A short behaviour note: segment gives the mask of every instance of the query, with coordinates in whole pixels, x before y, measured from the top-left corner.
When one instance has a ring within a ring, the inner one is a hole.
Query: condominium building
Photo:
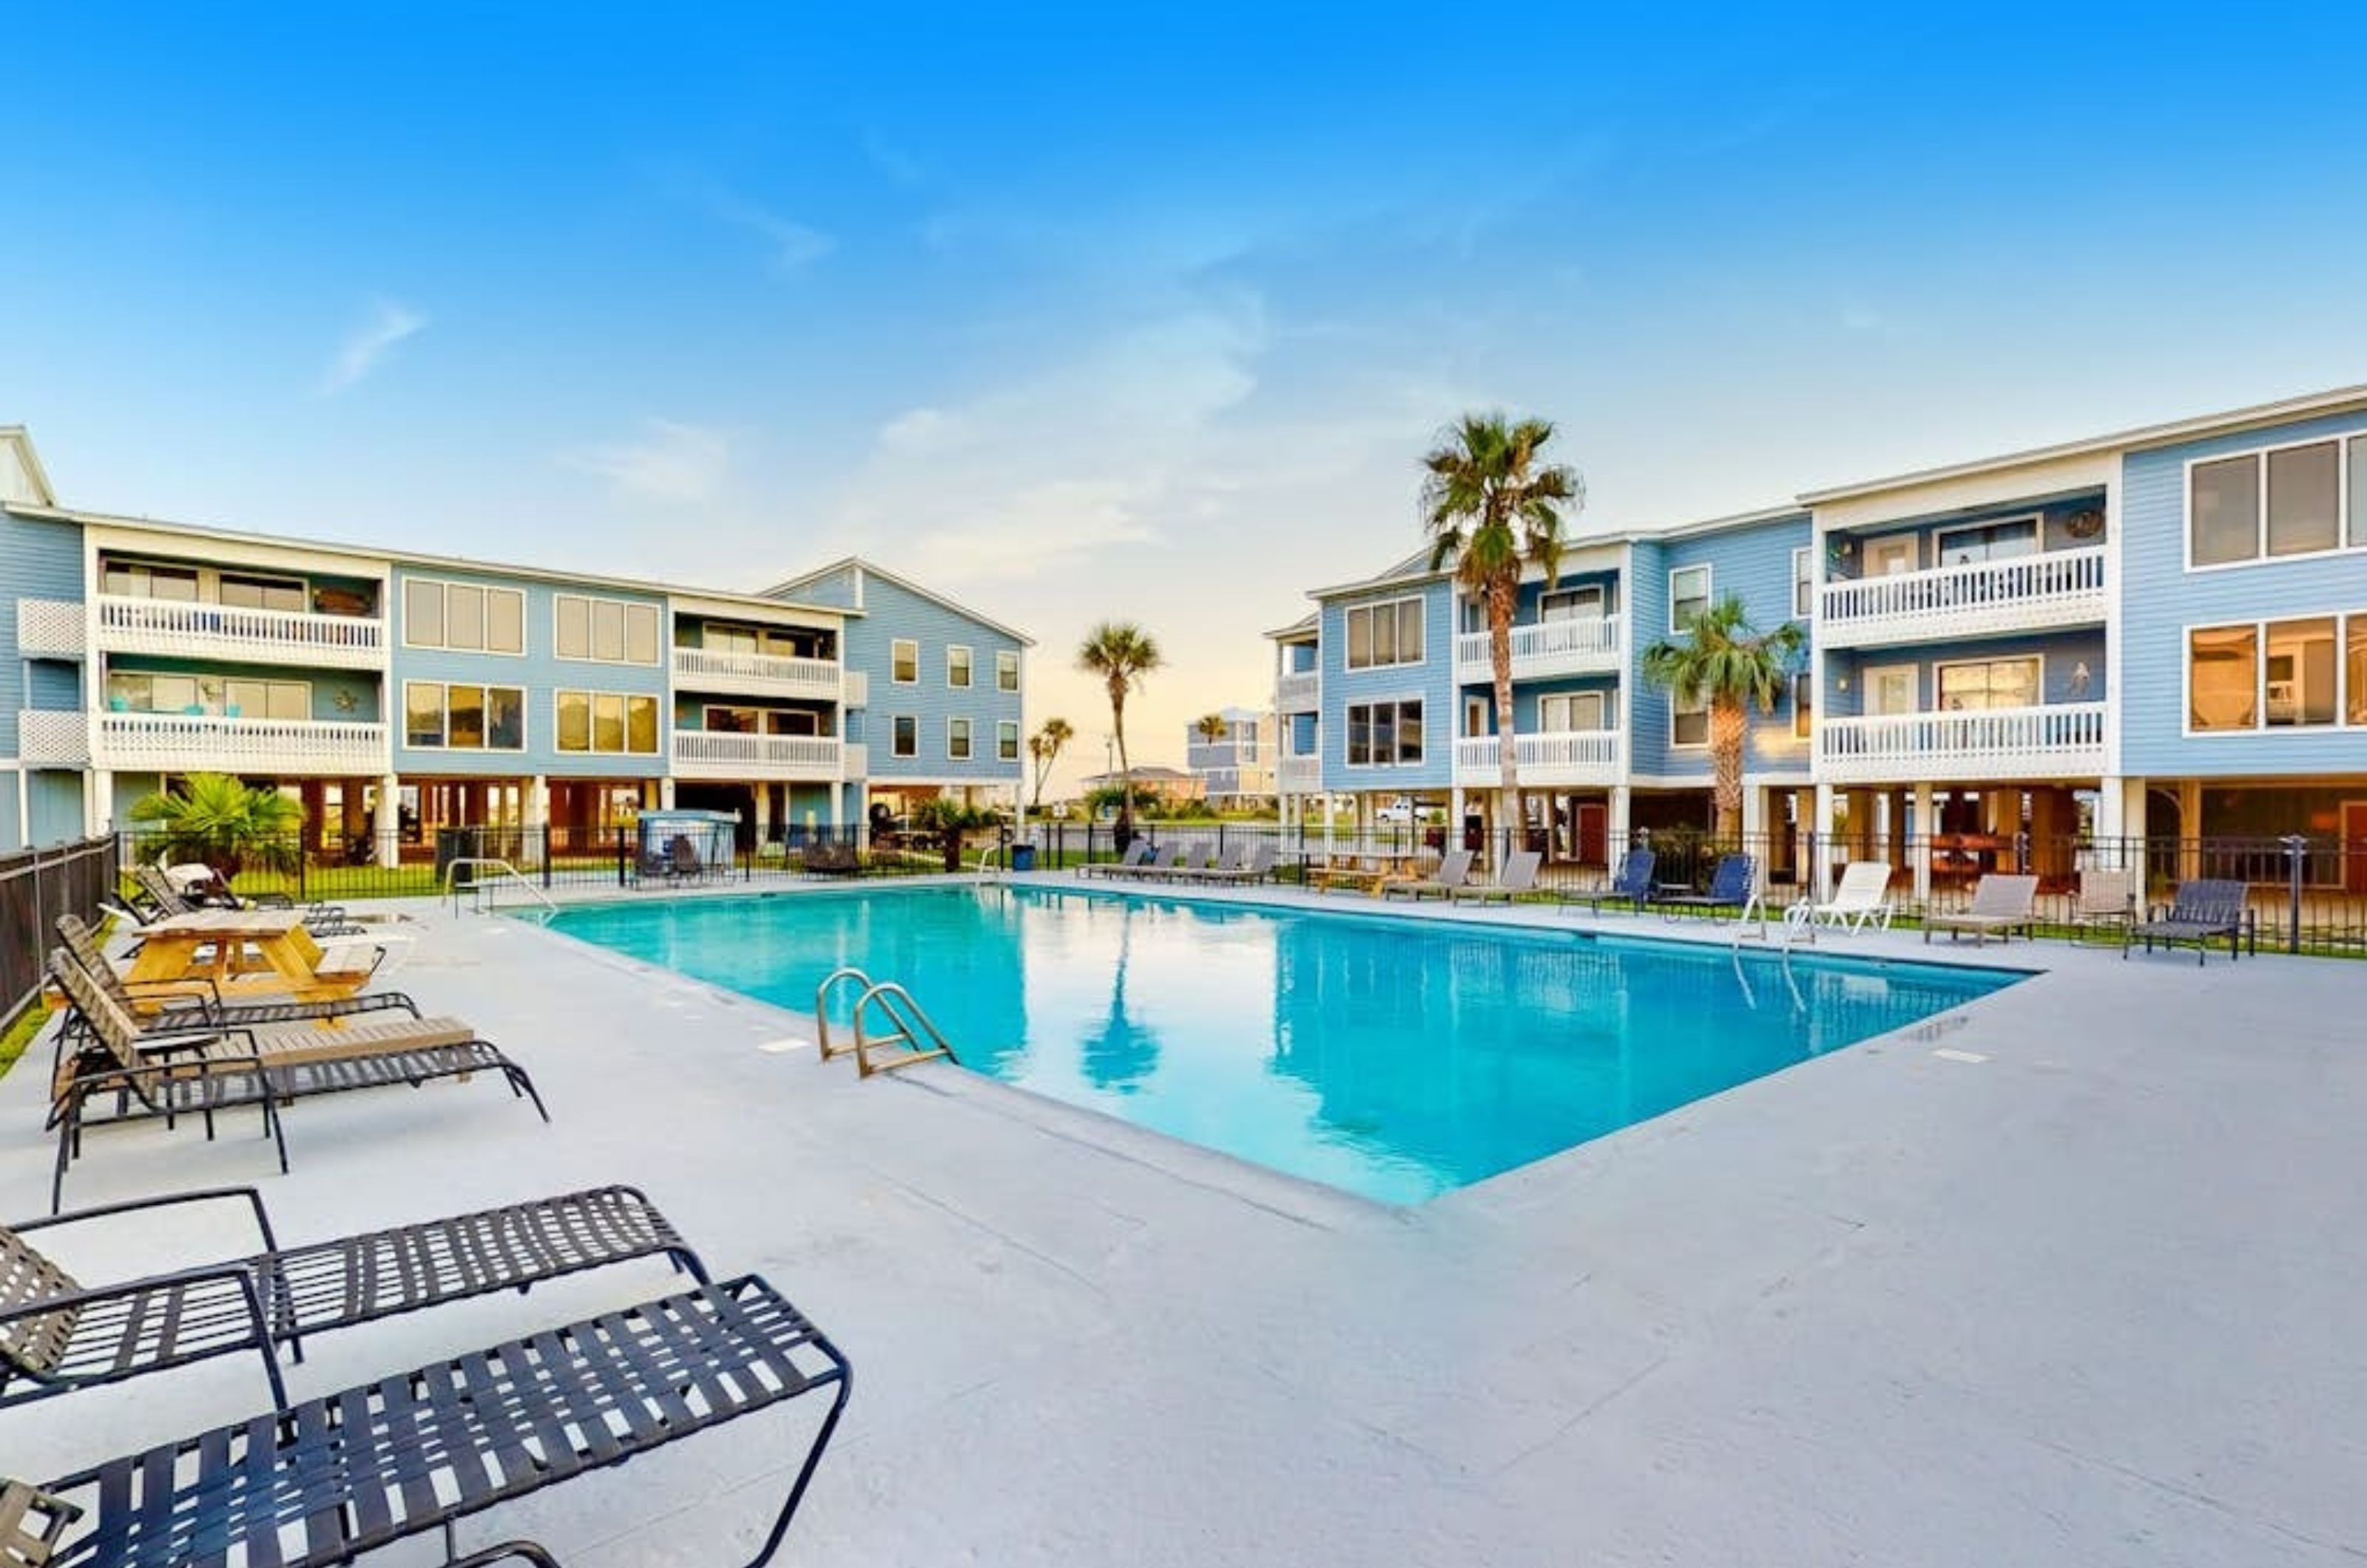
[[[1016,798],[1025,637],[863,561],[846,561],[758,594],[268,536],[62,507],[25,431],[0,427],[0,648],[15,645],[0,673],[0,845],[38,844],[127,825],[132,804],[178,775],[221,771],[300,796],[312,843],[384,860],[425,850],[436,827],[473,825],[599,832],[659,805],[733,811],[750,840],[860,820],[875,795],[900,805],[938,791]],[[914,637],[934,649],[944,678],[922,691]],[[918,766],[916,736],[924,725],[942,754]]]
[[[1231,706],[1209,715],[1222,723],[1212,736],[1197,719],[1185,728],[1186,770],[1200,781],[1199,796],[1222,808],[1271,806],[1275,798],[1274,746],[1274,716],[1272,712]]]
[[[1731,593],[1759,627],[1797,622],[1810,649],[1772,712],[1752,714],[1745,757],[1745,826],[1779,863],[1808,836],[1940,834],[2069,845],[2087,839],[2306,835],[2330,850],[2311,859],[2314,878],[2367,883],[2367,388],[2350,388],[1808,492],[1760,513],[1675,525],[1575,531],[1557,581],[1523,583],[1512,638],[1517,766],[1532,818],[1559,856],[1593,863],[1637,828],[1706,827],[1710,820],[1708,718],[1643,678],[1643,649]],[[1314,614],[1272,633],[1285,817],[1311,795],[1347,793],[1375,804],[1409,794],[1492,822],[1501,774],[1485,615],[1424,552],[1366,579],[1313,590]]]

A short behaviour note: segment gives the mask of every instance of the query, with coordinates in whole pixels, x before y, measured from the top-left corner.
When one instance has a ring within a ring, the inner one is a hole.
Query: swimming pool
[[[905,983],[953,1041],[966,1067],[1297,1176],[1389,1202],[1414,1203],[1578,1145],[1711,1094],[1981,997],[2020,978],[2011,973],[1752,952],[1627,938],[1032,887],[983,886],[573,907],[550,918],[556,930],[807,1013],[818,982],[844,964]]]

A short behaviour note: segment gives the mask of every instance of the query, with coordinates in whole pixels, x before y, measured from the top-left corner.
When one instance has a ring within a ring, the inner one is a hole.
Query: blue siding
[[[1628,597],[1634,618],[1630,642],[1637,659],[1654,642],[1670,637],[1668,574],[1684,567],[1710,565],[1712,602],[1738,594],[1753,625],[1766,631],[1792,618],[1792,551],[1810,545],[1810,520],[1805,514],[1707,534],[1636,543]],[[1642,679],[1639,663],[1634,673],[1629,772],[1647,778],[1707,783],[1713,771],[1709,750],[1670,747],[1670,705],[1668,692]],[[1752,714],[1745,761],[1746,772],[1806,774],[1809,762],[1809,742],[1795,737],[1789,692],[1772,715]]]
[[[1935,666],[1961,661],[2038,655],[2042,660],[2042,701],[2048,705],[2102,701],[2106,693],[2106,635],[2101,627],[2011,637],[1987,637],[1956,643],[1829,650],[1826,655],[1825,713],[1833,717],[1863,715],[1866,687],[1863,673],[1869,669],[1913,666],[1918,670],[1918,703],[1920,711],[1934,711],[1938,702]],[[2089,674],[2083,690],[2077,676],[2083,663]]]
[[[860,607],[862,601],[856,568],[850,564],[799,584],[789,597],[799,603],[851,609]]]
[[[2367,433],[2367,412],[2130,454],[2123,465],[2123,771],[2133,776],[2170,778],[2367,773],[2367,728],[2336,728],[2188,736],[2184,689],[2187,627],[2367,612],[2367,549],[2190,572],[2185,567],[2186,463],[2319,438]],[[2367,475],[2353,472],[2354,491]]]
[[[82,603],[84,569],[81,530],[78,525],[22,517],[0,508],[0,756],[17,756],[17,713],[20,708],[73,705],[71,700],[60,703],[40,700],[28,690],[27,670],[51,672],[35,680],[52,679],[59,669],[71,673],[74,667],[55,660],[28,661],[17,651],[17,600],[22,597]],[[9,833],[15,833],[15,801],[8,801]],[[55,693],[55,685],[43,685],[35,690]]]
[[[1452,778],[1452,742],[1459,722],[1453,673],[1452,637],[1456,619],[1455,594],[1446,580],[1368,591],[1325,602],[1321,607],[1321,743],[1323,788],[1337,793],[1446,788]],[[1352,607],[1416,596],[1423,602],[1424,659],[1421,664],[1351,671],[1346,669],[1346,614]],[[1353,703],[1415,699],[1423,701],[1424,760],[1418,766],[1350,767],[1346,761],[1346,708]]]
[[[1002,762],[996,755],[998,724],[1023,722],[1025,668],[1023,653],[1020,693],[1002,693],[996,684],[996,655],[1023,652],[1021,641],[933,599],[866,571],[862,584],[862,615],[849,617],[844,634],[846,665],[868,676],[868,709],[849,730],[867,747],[868,778],[877,784],[940,779],[983,784],[1018,784],[1025,777],[1024,727],[1021,760]],[[900,685],[892,680],[892,644],[901,638],[918,643],[918,682]],[[912,758],[893,757],[893,718],[911,715],[917,722],[918,754]],[[972,650],[972,684],[965,690],[947,682],[947,649],[957,645]],[[971,720],[972,756],[964,761],[946,756],[950,721],[957,716]],[[800,600],[813,597],[813,584],[798,588]]]
[[[668,689],[666,601],[661,594],[573,587],[527,578],[398,566],[392,591],[392,670],[387,701],[396,771],[403,775],[607,777],[655,777],[666,771],[664,703]],[[405,646],[404,585],[414,578],[522,590],[525,595],[525,656],[417,649]],[[526,750],[520,750],[417,749],[404,745],[403,682],[413,680],[521,687],[526,690]],[[659,615],[659,664],[642,665],[560,660],[555,653],[554,595],[576,592],[653,606]],[[561,689],[654,695],[661,700],[658,754],[561,753],[556,748],[555,693]]]
[[[23,787],[27,790],[29,813],[30,844],[37,846],[74,840],[83,838],[84,829],[82,773],[76,772],[40,770],[21,774]]]

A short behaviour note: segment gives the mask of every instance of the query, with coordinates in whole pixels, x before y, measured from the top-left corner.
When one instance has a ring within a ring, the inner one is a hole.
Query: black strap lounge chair
[[[253,1188],[216,1189],[112,1204],[0,1227],[0,1408],[18,1404],[251,1349],[261,1358],[276,1405],[288,1403],[276,1349],[284,1343],[300,1359],[305,1337],[379,1319],[639,1258],[662,1257],[703,1284],[708,1279],[699,1258],[643,1194],[631,1187],[613,1186],[293,1247],[277,1245],[262,1196]],[[263,1250],[156,1276],[99,1284],[78,1281],[38,1249],[31,1235],[106,1218],[219,1201],[243,1201],[251,1211]]]
[[[52,1213],[60,1206],[64,1176],[87,1128],[114,1122],[199,1116],[210,1138],[217,1111],[258,1106],[284,1173],[289,1163],[278,1111],[289,1101],[313,1095],[489,1075],[531,1102],[546,1124],[550,1119],[529,1076],[465,1022],[447,1017],[346,1020],[332,1030],[307,1023],[267,1027],[195,1024],[142,1029],[68,953],[60,948],[50,954],[51,972],[73,1004],[81,1047],[61,1061],[50,1119],[60,1138],[52,1181]]]
[[[1606,904],[1625,904],[1639,915],[1655,892],[1657,860],[1656,852],[1647,847],[1627,852],[1616,874],[1605,888],[1568,896],[1569,904],[1585,906],[1598,911]]]
[[[2237,880],[2196,879],[2180,885],[2169,909],[2154,908],[2143,921],[2133,921],[2124,927],[2122,952],[2124,960],[2133,942],[2140,938],[2150,954],[2157,941],[2172,949],[2181,942],[2193,944],[2199,966],[2206,962],[2210,939],[2226,937],[2231,961],[2239,960],[2248,937],[2257,953],[2257,926],[2248,903],[2246,884]]]
[[[12,1483],[0,1508],[32,1520],[46,1556],[16,1558],[52,1568],[173,1568],[232,1562],[288,1568],[330,1568],[400,1540],[441,1531],[443,1561],[549,1560],[511,1543],[464,1559],[453,1546],[459,1520],[772,1406],[826,1390],[832,1400],[751,1568],[776,1554],[838,1422],[851,1387],[851,1365],[823,1334],[759,1277],[748,1276],[583,1320],[254,1416],[26,1489]]]
[[[1657,894],[1650,899],[1653,906],[1674,914],[1691,910],[1715,916],[1721,911],[1744,912],[1756,892],[1756,863],[1753,857],[1745,853],[1722,854],[1715,866],[1707,890],[1696,893]]]
[[[188,914],[206,908],[300,909],[285,894],[260,894],[252,899],[241,899],[218,879],[208,885],[212,892],[194,897],[176,888],[160,867],[135,863],[130,874],[147,896],[147,902],[164,917]],[[366,935],[366,929],[351,921],[342,907],[318,904],[301,907],[302,923],[314,937]]]

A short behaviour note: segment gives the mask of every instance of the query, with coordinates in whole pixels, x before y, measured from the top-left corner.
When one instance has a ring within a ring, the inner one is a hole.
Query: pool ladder
[[[905,987],[894,982],[876,982],[860,968],[846,966],[834,971],[818,986],[814,1000],[819,1056],[823,1062],[849,1053],[855,1056],[860,1076],[865,1077],[941,1058],[959,1063],[954,1047]],[[834,991],[850,985],[861,987],[851,1014],[852,1042],[833,1040],[828,1004]]]

